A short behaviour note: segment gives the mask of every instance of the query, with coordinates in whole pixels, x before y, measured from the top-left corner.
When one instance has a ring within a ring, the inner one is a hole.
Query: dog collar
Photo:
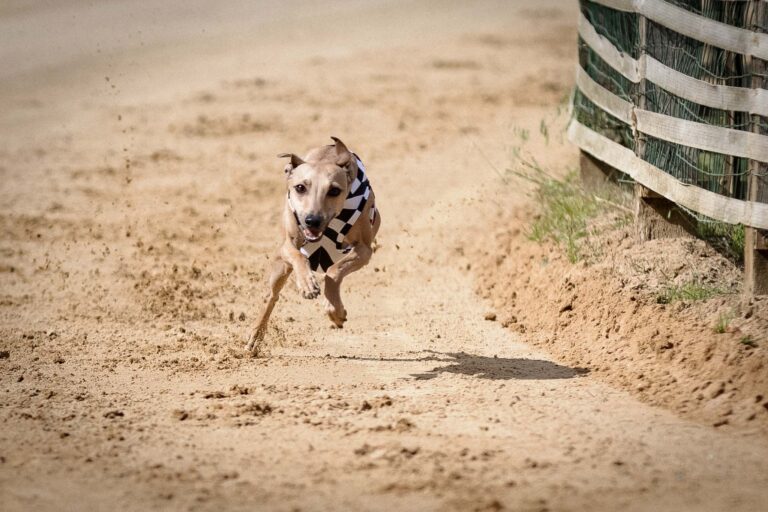
[[[305,241],[299,251],[309,260],[312,271],[321,268],[325,271],[352,248],[345,241],[345,237],[360,217],[366,205],[371,193],[371,187],[362,162],[357,155],[353,153],[358,167],[357,175],[351,185],[342,209],[338,215],[329,222],[320,239],[314,242]],[[287,195],[288,204],[299,227],[301,224],[291,200],[290,190]],[[375,208],[373,205],[370,210],[370,221],[375,220]]]

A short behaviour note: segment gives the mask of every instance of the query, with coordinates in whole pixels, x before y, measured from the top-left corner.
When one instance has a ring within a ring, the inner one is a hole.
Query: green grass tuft
[[[756,348],[757,346],[757,342],[749,335],[745,335],[740,339],[740,343],[744,345],[748,346],[752,348]]]
[[[721,313],[718,318],[718,320],[714,327],[714,333],[722,334],[726,332],[732,319],[733,319],[733,314],[725,314]]]
[[[543,118],[540,122],[540,126],[539,128],[540,134],[544,137],[546,146],[547,145],[549,145],[549,129],[544,119]]]
[[[534,241],[541,242],[551,240],[563,246],[566,250],[569,259],[572,263],[579,262],[581,245],[580,241],[588,235],[587,221],[598,213],[600,209],[598,202],[594,197],[588,194],[580,187],[578,177],[575,172],[571,172],[564,180],[558,180],[547,177],[541,180],[536,195],[540,202],[542,209],[540,216],[534,221],[529,233],[529,238]]]
[[[680,285],[671,285],[666,287],[659,292],[656,297],[657,304],[669,304],[679,301],[697,301],[706,300],[726,292],[715,286],[702,283],[698,281],[693,281]]]
[[[728,224],[716,221],[697,222],[697,233],[699,237],[705,240],[726,254],[731,259],[739,263],[743,262],[744,249],[745,245],[745,229],[743,225],[736,225]]]

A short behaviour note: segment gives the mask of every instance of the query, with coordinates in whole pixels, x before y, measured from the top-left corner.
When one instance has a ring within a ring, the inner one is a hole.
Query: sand
[[[6,2],[0,11],[4,69],[0,75],[0,219],[0,493],[4,510],[585,510],[758,510],[768,499],[768,441],[760,431],[712,424],[633,395],[586,364],[578,364],[485,317],[495,304],[475,293],[485,276],[466,257],[479,247],[497,251],[492,233],[526,219],[500,214],[531,203],[522,191],[502,179],[516,132],[539,133],[542,119],[553,126],[574,79],[576,6],[574,2],[323,2],[235,2],[213,10],[207,2],[72,2]],[[282,165],[274,155],[327,143],[331,134],[340,137],[365,160],[383,220],[377,253],[368,267],[347,279],[344,291],[349,320],[344,330],[330,329],[319,302],[302,300],[290,283],[274,312],[267,357],[251,358],[242,348],[264,295],[264,279],[278,241],[277,223],[283,198]],[[547,145],[537,136],[530,146],[547,166],[565,169],[577,166],[577,153],[554,128]]]

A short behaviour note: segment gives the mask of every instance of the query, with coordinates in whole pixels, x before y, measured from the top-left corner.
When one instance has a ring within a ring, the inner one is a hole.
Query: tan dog
[[[294,271],[297,288],[304,298],[313,299],[319,296],[321,290],[313,271],[320,268],[325,271],[324,288],[327,315],[336,327],[342,327],[347,317],[340,295],[340,286],[344,277],[368,264],[373,252],[372,245],[381,223],[381,218],[375,206],[375,197],[366,176],[363,164],[339,139],[332,137],[335,144],[312,149],[303,159],[293,154],[283,154],[279,157],[290,157],[290,162],[285,168],[287,183],[287,196],[282,219],[284,239],[269,279],[269,290],[264,308],[247,344],[248,351],[257,352],[266,333],[268,321],[281,290],[290,274]]]

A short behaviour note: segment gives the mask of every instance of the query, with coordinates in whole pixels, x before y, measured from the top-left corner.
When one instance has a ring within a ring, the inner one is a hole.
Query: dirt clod
[[[182,410],[178,409],[180,410],[174,410],[172,413],[173,418],[177,420],[182,421],[187,420],[190,416],[189,412]]]

